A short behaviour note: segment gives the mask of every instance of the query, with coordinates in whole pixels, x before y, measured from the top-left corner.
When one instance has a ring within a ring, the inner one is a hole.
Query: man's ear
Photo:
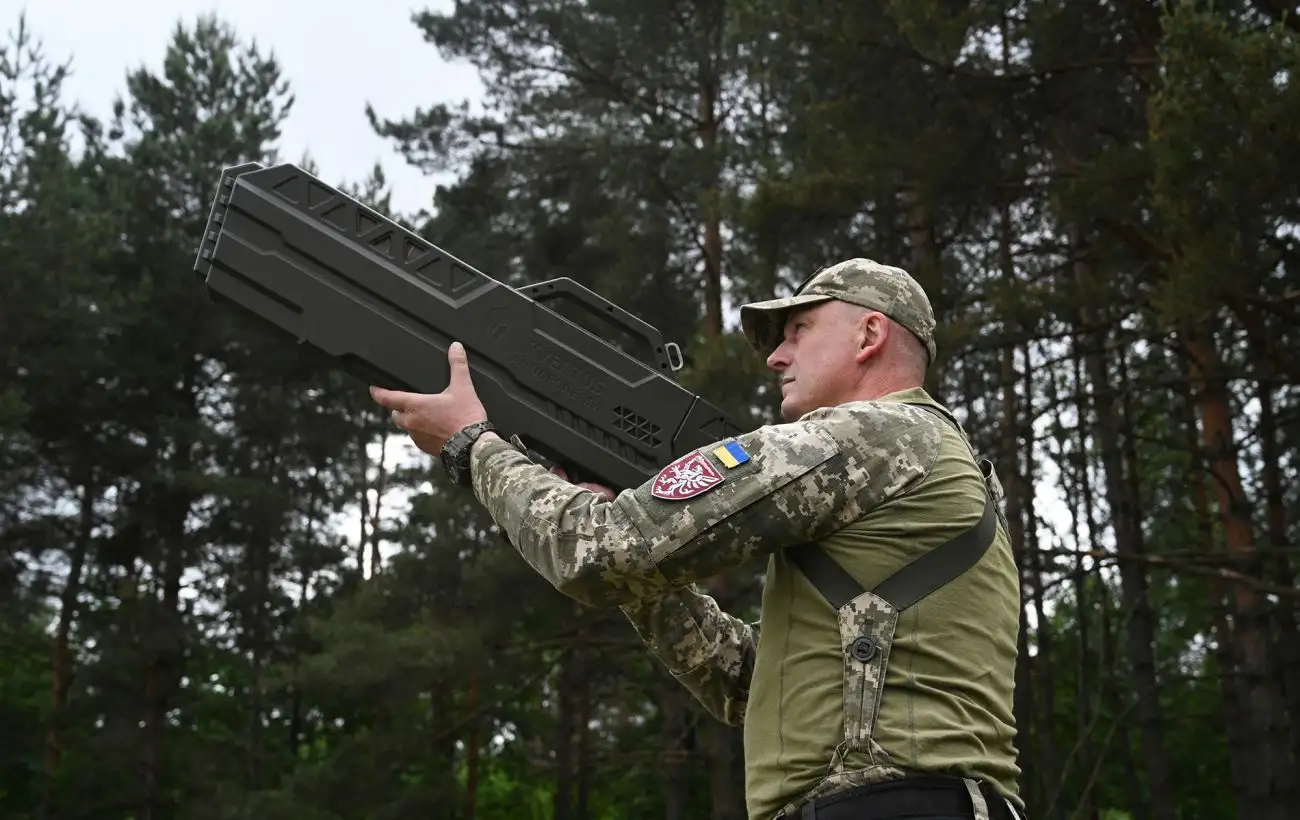
[[[882,348],[888,332],[887,324],[883,315],[875,311],[866,311],[858,318],[855,339],[856,343],[855,360],[861,363],[878,354]]]

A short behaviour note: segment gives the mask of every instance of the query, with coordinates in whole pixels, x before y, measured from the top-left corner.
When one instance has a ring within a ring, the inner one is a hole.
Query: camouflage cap
[[[853,258],[816,272],[790,297],[748,304],[741,306],[742,332],[753,348],[766,357],[777,347],[782,336],[787,311],[793,308],[837,299],[881,312],[915,335],[925,345],[930,362],[937,356],[934,338],[935,320],[930,302],[922,287],[904,270],[862,258]]]

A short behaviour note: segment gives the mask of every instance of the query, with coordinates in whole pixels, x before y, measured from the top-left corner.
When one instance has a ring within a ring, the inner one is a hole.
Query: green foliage
[[[1295,218],[1295,192],[1300,179],[1293,160],[1300,148],[1300,136],[1284,125],[1300,116],[1300,87],[1293,81],[1300,66],[1300,34],[1283,24],[1245,30],[1225,15],[1180,2],[1165,19],[1161,48],[1162,78],[1151,105],[1154,202],[1166,226],[1165,246],[1175,262],[1160,304],[1166,316],[1196,318],[1222,307],[1225,271],[1265,286],[1280,262],[1279,231]]]
[[[30,618],[15,622],[7,617],[0,625],[0,656],[5,657],[4,672],[0,677],[0,732],[10,740],[0,750],[0,806],[5,806],[7,811],[25,811],[34,809],[40,803],[41,744],[49,714],[50,683],[47,644],[38,619]]]

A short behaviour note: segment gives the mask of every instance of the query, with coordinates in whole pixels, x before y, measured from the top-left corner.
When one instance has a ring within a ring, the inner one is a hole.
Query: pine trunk
[[[1290,760],[1290,740],[1283,699],[1269,659],[1269,610],[1260,593],[1246,585],[1235,584],[1230,595],[1242,701],[1237,712],[1253,742],[1249,761],[1240,764],[1245,779],[1238,783],[1240,817],[1255,820],[1283,820],[1294,816],[1295,773]],[[1239,571],[1253,575],[1262,567],[1254,545],[1254,528],[1239,469],[1232,428],[1232,416],[1215,342],[1205,326],[1185,326],[1183,340],[1191,378],[1200,414],[1202,439],[1227,550]]]
[[[574,820],[573,808],[574,776],[573,744],[575,711],[574,688],[575,654],[571,650],[562,661],[556,693],[557,709],[557,719],[555,743],[556,785],[552,810],[552,820]]]
[[[99,491],[92,481],[83,481],[77,533],[70,552],[68,576],[60,598],[60,608],[52,654],[51,703],[45,747],[44,767],[47,777],[52,777],[61,759],[63,751],[62,733],[64,714],[73,679],[70,639],[72,629],[77,617],[78,602],[81,591],[85,564],[95,523],[94,506]]]
[[[664,820],[686,820],[689,801],[689,782],[686,774],[687,750],[684,743],[687,732],[686,707],[687,692],[675,680],[668,678],[661,683],[659,705],[663,721],[663,750],[662,763],[665,813]]]
[[[166,716],[170,700],[182,676],[184,653],[184,626],[180,605],[181,580],[187,561],[185,524],[191,510],[191,501],[187,493],[168,488],[157,511],[163,553],[162,564],[163,593],[160,607],[153,611],[145,630],[156,637],[155,649],[147,670],[144,689],[144,716],[142,728],[142,787],[141,820],[159,820],[165,816],[162,782],[166,758]],[[177,447],[177,462],[188,457],[188,444]],[[173,465],[170,475],[176,475],[185,472]]]
[[[1000,354],[1000,380],[1001,402],[996,470],[1005,490],[1005,512],[1009,530],[1008,535],[1023,585],[1028,575],[1028,587],[1035,591],[1040,580],[1026,572],[1031,562],[1026,550],[1024,501],[1027,496],[1024,486],[1021,452],[1021,414],[1017,384],[1019,379],[1015,364],[1015,348],[1010,340],[1012,333],[1006,328],[1007,341]],[[1023,769],[1022,779],[1028,791],[1026,798],[1029,805],[1041,805],[1046,785],[1043,751],[1050,739],[1038,721],[1036,684],[1039,668],[1029,653],[1030,632],[1029,613],[1030,599],[1022,595],[1020,614],[1015,709]],[[936,263],[928,219],[923,208],[915,203],[911,209],[913,230],[913,263],[933,267]],[[1003,207],[1001,215],[999,238],[999,256],[1002,277],[1006,280],[1015,280],[1010,209]],[[979,387],[972,385],[966,392],[972,396]],[[1040,649],[1035,657],[1044,657]],[[1032,757],[1032,765],[1024,759]]]
[[[723,329],[722,296],[723,268],[723,245],[721,221],[722,186],[719,105],[721,82],[717,65],[723,34],[725,0],[707,0],[699,5],[705,46],[699,57],[699,92],[697,130],[708,174],[708,182],[702,194],[703,243],[705,319],[704,332],[709,339],[721,337]]]
[[[1095,746],[1096,721],[1102,710],[1096,706],[1096,678],[1093,674],[1092,622],[1093,618],[1088,570],[1085,557],[1081,555],[1075,561],[1072,578],[1075,589],[1077,642],[1075,699],[1076,705],[1077,760],[1075,768],[1083,785],[1075,809],[1070,813],[1084,820],[1099,820],[1099,811],[1092,772],[1100,760]],[[1077,345],[1071,349],[1072,370],[1077,418],[1078,452],[1072,461],[1074,493],[1071,521],[1073,544],[1083,553],[1084,535],[1080,522],[1085,525],[1089,541],[1097,529],[1089,457],[1088,418],[1080,352]]]
[[[357,569],[362,578],[379,574],[382,569],[382,561],[379,549],[382,505],[388,479],[386,459],[388,438],[382,423],[371,424],[371,416],[367,415],[361,428],[357,482],[360,508],[359,525],[359,538],[356,555]],[[373,485],[370,476],[371,464],[368,449],[369,443],[377,440],[380,447],[376,476]],[[373,504],[370,497],[372,489],[374,493]]]
[[[589,727],[593,710],[593,695],[590,668],[586,661],[589,656],[584,652],[582,668],[577,681],[577,690],[575,694],[578,704],[576,764],[576,820],[589,820],[592,786],[592,765],[591,732]]]
[[[935,238],[933,221],[928,207],[913,185],[904,184],[901,194],[906,216],[906,226],[910,250],[910,273],[925,289],[935,315],[941,326],[947,312],[948,304],[942,281],[938,246]],[[943,379],[942,363],[933,363],[927,372],[925,388],[939,403],[945,403],[940,387]],[[945,358],[944,350],[939,350],[940,361]]]
[[[254,542],[245,547],[247,595],[248,599],[244,628],[249,657],[249,696],[247,720],[247,753],[245,763],[246,789],[256,790],[262,787],[265,757],[263,719],[266,710],[263,677],[266,650],[264,637],[265,625],[264,602],[267,596],[268,574],[265,567],[269,545],[254,535]]]
[[[1267,546],[1271,551],[1270,567],[1274,583],[1284,588],[1295,588],[1295,571],[1288,552],[1287,512],[1283,484],[1274,389],[1276,371],[1263,343],[1251,334],[1251,353],[1260,376],[1259,393],[1260,419],[1259,431],[1261,456],[1262,486],[1265,498]],[[1300,766],[1300,626],[1295,598],[1280,595],[1274,607],[1274,626],[1277,644],[1276,655],[1277,681],[1284,695],[1291,738],[1292,770]]]
[[[1145,553],[1138,498],[1132,493],[1138,476],[1126,476],[1124,448],[1120,430],[1127,424],[1115,402],[1116,389],[1104,353],[1105,334],[1098,318],[1087,307],[1081,308],[1078,324],[1089,341],[1084,357],[1092,394],[1092,408],[1104,475],[1104,492],[1111,515],[1116,551],[1122,559],[1120,569],[1121,597],[1129,624],[1125,631],[1129,656],[1132,664],[1147,794],[1150,816],[1156,820],[1176,820],[1176,803],[1167,754],[1155,659],[1155,618],[1150,604],[1147,568],[1142,559]],[[1090,272],[1082,261],[1075,265],[1076,282],[1084,286],[1089,280]]]
[[[1100,760],[1094,746],[1099,711],[1094,705],[1096,678],[1092,673],[1094,658],[1091,633],[1093,614],[1088,586],[1088,574],[1084,565],[1084,560],[1081,556],[1076,563],[1073,575],[1076,597],[1077,649],[1075,662],[1076,668],[1075,705],[1076,717],[1075,728],[1077,751],[1073,766],[1077,779],[1082,785],[1076,804],[1069,814],[1084,820],[1099,820],[1100,812],[1096,797],[1095,784],[1091,774]]]
[[[1021,437],[1025,445],[1023,477],[1019,484],[1019,490],[1022,496],[1020,507],[1024,521],[1024,556],[1034,569],[1031,586],[1033,610],[1035,615],[1037,654],[1042,658],[1055,659],[1054,639],[1051,618],[1047,610],[1045,558],[1038,545],[1038,523],[1033,497],[1035,483],[1031,448],[1034,438],[1030,417],[1025,413]],[[1039,778],[1044,785],[1045,793],[1054,793],[1059,787],[1062,769],[1055,732],[1056,696],[1056,681],[1053,671],[1053,663],[1049,662],[1037,666],[1035,680],[1039,690],[1039,736],[1041,740],[1037,747]],[[1033,396],[1027,349],[1025,355],[1025,396]]]
[[[1018,397],[1015,389],[1014,350],[1009,344],[1001,355],[1002,403],[997,471],[1005,492],[1005,512],[1009,529],[1009,537],[1023,586],[1033,589],[1038,579],[1028,572],[1029,559],[1026,555],[1021,471],[1019,467],[1018,422]],[[1041,803],[1045,785],[1041,751],[1046,738],[1038,720],[1037,697],[1038,658],[1043,657],[1041,651],[1031,658],[1029,610],[1032,604],[1031,598],[1022,594],[1014,708],[1017,722],[1023,781],[1028,791],[1027,799],[1033,806]]]
[[[466,766],[466,820],[475,820],[478,789],[479,740],[478,735],[478,721],[472,717],[466,728],[465,746]],[[478,677],[477,670],[471,670],[467,686],[465,711],[467,715],[473,716],[477,708],[478,696]]]
[[[1125,679],[1113,674],[1102,675],[1102,710],[1111,713],[1113,723],[1108,729],[1107,741],[1099,750],[1101,757],[1112,756],[1121,773],[1120,779],[1126,804],[1132,811],[1133,820],[1147,820],[1151,816],[1149,796],[1144,792],[1135,758],[1129,716],[1138,705],[1127,699],[1128,692],[1120,692]],[[1100,620],[1100,642],[1099,667],[1104,670],[1115,670],[1123,668],[1119,656],[1118,633],[1130,628],[1132,612],[1116,611],[1111,595],[1107,594],[1101,599]],[[1099,523],[1097,531],[1103,531]]]
[[[1238,665],[1233,632],[1229,619],[1227,593],[1222,579],[1212,576],[1206,583],[1210,612],[1215,657],[1221,681],[1220,717],[1229,750],[1232,781],[1239,784],[1250,775],[1245,771],[1254,745],[1239,716],[1241,700],[1241,683],[1235,672]],[[1201,454],[1195,400],[1189,383],[1184,391],[1183,400],[1184,428],[1188,451],[1193,454],[1191,477],[1191,494],[1198,538],[1198,548],[1207,554],[1219,553],[1207,486],[1209,482],[1207,469]]]
[[[742,783],[737,778],[737,756],[735,752],[736,731],[731,727],[711,718],[702,723],[701,729],[704,735],[703,746],[708,751],[712,820],[745,820],[746,814]]]

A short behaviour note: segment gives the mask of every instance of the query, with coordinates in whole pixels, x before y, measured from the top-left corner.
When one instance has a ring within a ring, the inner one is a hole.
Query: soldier
[[[960,425],[921,386],[935,351],[933,310],[923,290],[905,271],[863,259],[851,259],[815,273],[791,297],[743,306],[741,330],[780,378],[783,421],[680,457],[642,486],[617,492],[593,484],[575,485],[532,462],[520,447],[495,435],[471,383],[464,349],[452,345],[450,387],[436,396],[372,389],[372,395],[425,452],[440,455],[454,481],[471,488],[527,562],[561,592],[590,606],[620,606],[656,658],[719,720],[744,727],[747,807],[750,820],[777,818],[1020,818],[1012,696],[1019,624],[1019,580],[1001,511],[1001,488],[989,463],[976,458]],[[756,558],[768,562],[759,623],[750,624],[725,613],[693,583]]]

